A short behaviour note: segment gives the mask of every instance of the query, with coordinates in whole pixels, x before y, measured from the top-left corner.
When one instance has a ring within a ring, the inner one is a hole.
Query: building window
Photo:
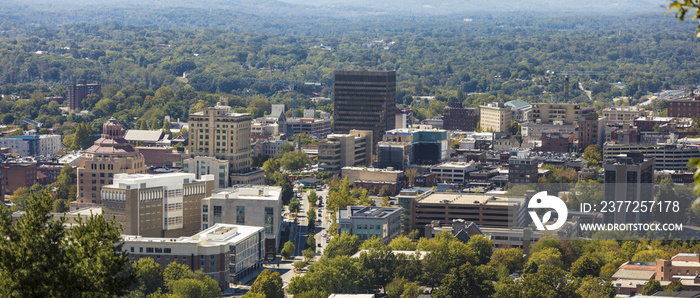
[[[208,205],[203,205],[202,208],[202,212],[208,212]]]
[[[202,217],[202,221],[204,222],[208,222],[208,214],[203,214]]]
[[[213,213],[213,217],[214,223],[221,223],[222,211],[222,206],[213,206],[214,208]]]
[[[146,253],[152,253],[154,252],[154,248],[152,247],[147,247],[146,249]]]
[[[265,226],[264,224],[265,233],[273,233],[274,213],[274,208],[270,207],[265,207]]]
[[[245,224],[245,206],[237,206],[236,209],[236,224],[243,225]]]

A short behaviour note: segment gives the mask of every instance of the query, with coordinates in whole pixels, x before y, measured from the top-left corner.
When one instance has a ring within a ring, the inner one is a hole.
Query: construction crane
[[[39,129],[42,127],[42,123],[37,122],[29,119],[27,118],[22,118],[22,121],[30,125],[32,125]]]
[[[239,78],[244,81],[255,82],[267,83],[276,84],[289,85],[290,89],[293,93],[292,119],[296,119],[296,113],[297,93],[295,89],[297,85],[314,86],[320,86],[324,85],[323,83],[315,82],[294,81],[290,80],[269,80],[265,79],[243,78]]]

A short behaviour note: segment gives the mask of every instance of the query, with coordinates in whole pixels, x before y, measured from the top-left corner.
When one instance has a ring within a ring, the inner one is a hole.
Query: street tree
[[[268,269],[264,269],[258,276],[251,287],[249,292],[253,293],[264,294],[264,297],[271,298],[284,298],[283,282],[279,272],[272,271]]]
[[[281,254],[284,259],[289,259],[294,253],[295,247],[294,245],[291,241],[287,241],[284,245],[281,251]]]

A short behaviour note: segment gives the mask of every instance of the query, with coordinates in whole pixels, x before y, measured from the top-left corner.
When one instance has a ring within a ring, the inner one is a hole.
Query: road
[[[308,219],[306,214],[309,209],[310,205],[308,201],[308,192],[303,192],[300,202],[300,209],[298,213],[298,225],[293,229],[296,229],[295,237],[293,241],[295,248],[294,256],[293,260],[281,261],[278,271],[280,272],[285,287],[289,284],[290,280],[295,276],[303,275],[303,273],[295,273],[291,265],[297,261],[303,261],[302,252],[305,248],[307,238],[309,234],[314,235],[317,244],[321,244],[321,247],[316,246],[317,255],[315,260],[318,260],[323,253],[323,250],[327,244],[322,235],[327,234],[326,230],[330,225],[330,219],[329,214],[325,212],[325,207],[321,207],[317,208],[317,218],[322,218],[322,223],[317,225],[314,231],[308,231]],[[319,197],[323,197],[324,206],[327,201],[327,190],[322,190],[316,192]],[[291,218],[284,218],[288,221],[291,221]],[[324,216],[318,217],[319,212]]]

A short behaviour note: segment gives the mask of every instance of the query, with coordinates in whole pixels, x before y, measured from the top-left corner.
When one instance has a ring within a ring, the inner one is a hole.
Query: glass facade
[[[274,213],[274,209],[271,207],[265,207],[265,226],[264,224],[265,233],[273,233]]]

